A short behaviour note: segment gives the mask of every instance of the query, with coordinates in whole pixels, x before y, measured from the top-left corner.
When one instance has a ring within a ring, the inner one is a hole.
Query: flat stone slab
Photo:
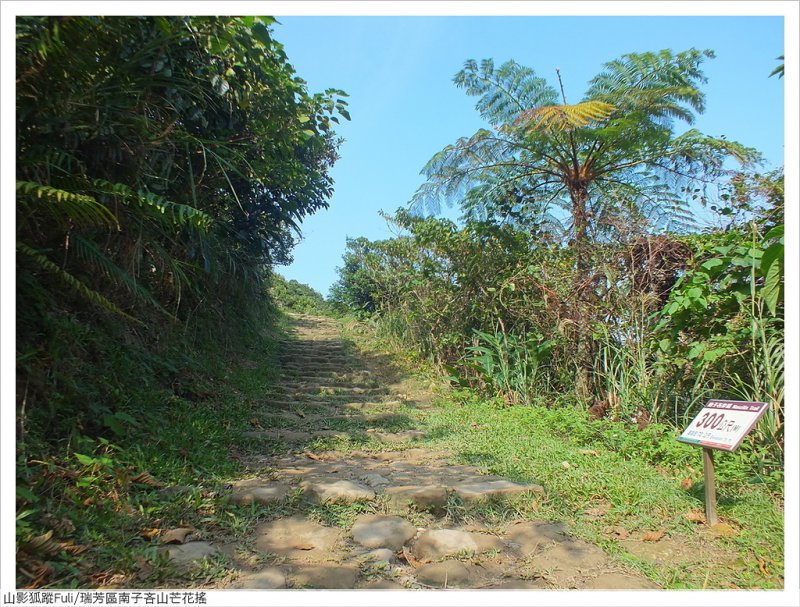
[[[349,480],[307,482],[300,484],[315,501],[322,502],[351,503],[360,500],[372,500],[375,496],[375,491],[369,487]]]
[[[254,546],[259,550],[285,556],[311,561],[324,559],[328,557],[341,537],[341,530],[324,526],[299,515],[288,518],[278,519],[259,526]]]
[[[353,589],[358,579],[358,569],[351,566],[307,565],[295,568],[289,576],[294,588],[329,589]]]
[[[417,529],[408,521],[398,516],[372,515],[361,515],[355,522],[352,529],[353,540],[367,548],[388,548],[392,550],[398,550],[409,540],[416,535]]]
[[[471,569],[459,561],[455,560],[449,560],[425,565],[416,570],[415,576],[418,581],[423,584],[440,588],[451,587],[459,588],[468,586],[472,575]]]
[[[583,574],[608,563],[608,557],[601,549],[594,545],[580,540],[574,540],[554,544],[549,548],[532,559],[531,564],[537,569],[545,573],[547,577],[560,584],[564,584],[579,574]]]
[[[231,496],[231,500],[234,504],[245,506],[255,503],[265,505],[283,501],[291,488],[288,485],[280,483],[269,483],[271,484],[259,486],[236,488]]]
[[[375,473],[370,473],[362,476],[359,480],[373,487],[378,487],[391,484],[391,481],[385,477],[379,474]]]
[[[579,588],[592,589],[659,589],[659,586],[646,578],[619,573],[604,573],[582,584]]]
[[[386,548],[379,548],[365,553],[358,556],[358,560],[361,562],[384,562],[391,563],[395,561],[395,554],[393,550]]]
[[[288,587],[285,573],[280,569],[276,567],[269,567],[260,571],[244,575],[237,580],[237,588],[246,589],[280,589]]]
[[[524,557],[534,553],[555,542],[568,541],[565,526],[561,523],[529,522],[524,522],[509,527],[503,537],[510,541],[515,552]]]
[[[482,482],[473,482],[463,483],[453,486],[453,489],[460,498],[465,502],[471,503],[494,497],[510,497],[522,494],[528,492],[533,492],[541,495],[545,491],[540,485],[532,484],[521,484],[506,480],[491,480]]]
[[[219,552],[217,547],[208,542],[199,541],[183,544],[169,545],[163,549],[171,561],[180,566],[187,566]]]
[[[479,552],[479,547],[472,533],[458,530],[443,529],[439,530],[430,530],[423,532],[415,543],[413,550],[415,556],[421,560],[435,560],[446,556],[464,552],[471,552],[475,553]]]
[[[446,505],[448,497],[447,487],[443,486],[400,486],[387,488],[385,492],[396,506],[404,507],[410,504],[421,510],[442,508]]]

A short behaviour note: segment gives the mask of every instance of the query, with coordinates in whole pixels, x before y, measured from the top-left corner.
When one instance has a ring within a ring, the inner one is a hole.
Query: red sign
[[[759,402],[719,400],[710,400],[698,414],[678,439],[679,441],[732,452],[738,448],[744,438],[752,429],[767,409],[767,403]]]

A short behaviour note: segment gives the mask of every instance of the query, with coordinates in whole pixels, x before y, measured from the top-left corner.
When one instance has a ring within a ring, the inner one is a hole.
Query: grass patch
[[[544,485],[547,497],[507,510],[488,504],[479,514],[489,520],[501,521],[510,516],[565,521],[574,535],[599,544],[622,562],[633,565],[667,588],[729,587],[782,588],[783,556],[783,514],[778,499],[763,486],[743,483],[738,475],[719,474],[719,516],[730,530],[719,537],[686,517],[704,508],[702,486],[695,482],[688,488],[680,481],[703,474],[699,450],[673,441],[675,437],[643,433],[647,440],[642,441],[637,430],[624,427],[591,428],[583,413],[577,410],[552,410],[541,407],[520,407],[504,408],[462,392],[444,396],[425,421],[431,446],[453,450],[463,462],[519,482],[534,482]],[[666,537],[685,546],[688,557],[694,551],[715,561],[708,568],[654,563],[629,553],[613,532],[617,528],[637,538],[648,532],[663,530]],[[454,504],[450,510],[455,519],[462,519],[467,515]],[[614,450],[614,432],[621,448]],[[637,442],[648,446],[636,449]]]
[[[197,540],[242,537],[268,512],[240,509],[228,505],[229,481],[244,472],[238,460],[241,431],[249,429],[253,409],[276,378],[275,336],[252,333],[251,338],[229,347],[205,343],[180,367],[179,378],[169,389],[156,382],[129,383],[124,406],[106,420],[107,431],[102,435],[85,436],[76,430],[60,443],[44,442],[32,431],[18,450],[17,477],[17,587],[66,588],[126,587],[135,588],[207,584],[225,574],[230,565],[223,556],[210,559],[206,565],[191,571],[173,567],[160,552],[159,536],[172,528],[192,527]],[[284,322],[279,316],[272,331],[280,334]]]

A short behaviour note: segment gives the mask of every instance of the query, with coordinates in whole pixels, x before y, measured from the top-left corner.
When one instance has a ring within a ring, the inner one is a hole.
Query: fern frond
[[[123,311],[116,305],[101,294],[90,288],[83,282],[48,259],[45,254],[22,242],[17,242],[16,248],[19,253],[23,253],[36,263],[40,268],[53,274],[87,300],[120,316],[130,321],[141,324],[141,322]]]
[[[113,213],[104,205],[91,196],[65,190],[35,182],[25,181],[16,181],[17,202],[21,206],[27,208],[34,206],[40,209],[46,204],[46,210],[56,222],[64,226],[72,224],[82,227],[107,227],[114,228],[118,227],[117,219]]]
[[[598,122],[608,119],[616,109],[614,105],[601,101],[587,101],[572,105],[552,105],[526,110],[521,113],[513,123],[518,126],[522,126],[528,129],[548,131],[561,131],[583,127],[593,122]]]
[[[532,108],[555,104],[558,98],[557,91],[542,78],[536,76],[532,69],[522,66],[511,60],[496,69],[492,60],[484,59],[479,66],[475,60],[468,60],[462,70],[453,79],[457,86],[464,89],[468,95],[480,97],[475,107],[483,117],[495,125],[511,122],[521,112]]]
[[[118,197],[129,202],[134,202],[140,206],[154,212],[155,216],[170,223],[185,226],[191,226],[202,232],[208,231],[213,221],[208,214],[192,206],[180,203],[176,203],[151,192],[140,190],[136,191],[122,183],[114,183],[100,179],[94,179],[92,183],[97,192]]]

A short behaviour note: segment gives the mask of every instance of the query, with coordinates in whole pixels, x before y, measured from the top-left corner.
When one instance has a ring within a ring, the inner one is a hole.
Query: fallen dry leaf
[[[315,549],[316,545],[309,543],[298,543],[293,546],[294,549],[306,551]]]
[[[164,488],[165,485],[153,477],[147,472],[145,471],[130,479],[132,482],[142,484],[156,488]]]
[[[310,452],[305,452],[305,456],[313,460],[319,460],[322,459],[318,456]]]
[[[597,456],[599,455],[597,451],[592,449],[581,449],[580,452],[581,454],[586,455]]]
[[[571,464],[567,461],[562,461],[561,464],[565,469],[567,469],[571,468]]]
[[[694,482],[690,477],[687,477],[680,481],[680,487],[684,490],[688,490],[693,486]]]
[[[624,540],[628,538],[630,534],[627,530],[620,526],[614,527],[608,527],[604,528],[604,533],[614,535],[619,539]]]
[[[696,510],[692,510],[683,514],[683,516],[687,521],[691,522],[700,523],[705,522],[705,515],[700,511]]]
[[[405,546],[403,546],[402,551],[403,556],[408,563],[415,569],[416,569],[423,564],[415,558]]]
[[[162,543],[167,544],[182,544],[186,542],[186,537],[195,530],[192,528],[186,527],[184,528],[179,528],[170,530],[165,533],[164,534],[161,539]]]
[[[656,542],[663,538],[666,530],[662,528],[661,530],[646,533],[643,537],[643,541],[648,542]]]
[[[766,566],[766,561],[762,558],[759,557],[758,560],[759,569],[764,576],[769,578],[771,574],[769,572]]]
[[[597,506],[589,509],[584,512],[584,516],[595,517],[600,517],[604,516],[609,513],[611,509],[611,505],[607,503],[604,503]]]
[[[250,425],[256,427],[261,427],[261,424],[258,418],[254,417],[249,420]]]
[[[161,530],[158,528],[151,528],[149,529],[145,529],[140,532],[140,535],[148,539],[151,539],[159,535]]]

